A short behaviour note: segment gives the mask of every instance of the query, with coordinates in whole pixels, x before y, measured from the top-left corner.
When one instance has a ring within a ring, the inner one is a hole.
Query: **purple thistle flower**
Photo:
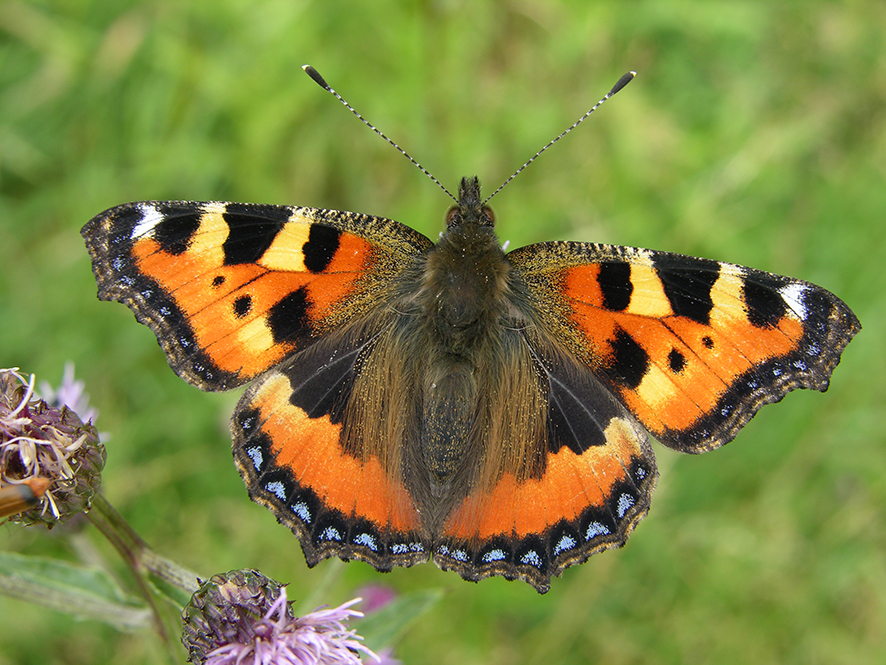
[[[41,381],[38,392],[41,398],[50,405],[57,408],[66,407],[76,413],[83,422],[94,423],[98,415],[98,410],[89,406],[89,396],[85,391],[85,382],[75,379],[73,362],[68,361],[65,365],[62,381],[58,389],[53,388],[47,381]]]
[[[363,614],[349,608],[361,599],[356,599],[333,609],[319,609],[301,617],[293,617],[284,587],[255,571],[245,570],[215,576],[195,593],[183,614],[184,627],[183,641],[189,650],[189,661],[212,665],[361,665],[360,652],[377,661],[381,659],[358,641],[362,639],[344,625],[350,617],[359,617]]]

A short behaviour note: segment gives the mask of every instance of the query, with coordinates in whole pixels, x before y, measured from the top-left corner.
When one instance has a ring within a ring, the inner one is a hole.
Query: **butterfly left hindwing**
[[[394,221],[352,213],[308,208],[221,203],[147,202],[122,205],[93,218],[83,229],[102,299],[123,301],[154,331],[175,372],[203,390],[225,390],[254,380],[239,402],[231,424],[234,458],[251,496],[297,534],[310,567],[329,556],[363,560],[384,571],[430,559],[472,581],[495,575],[525,580],[544,593],[552,576],[602,550],[621,546],[648,509],[658,473],[646,430],[671,448],[699,453],[729,442],[760,407],[799,387],[825,390],[842,351],[861,326],[843,301],[816,285],[734,265],[648,250],[577,243],[542,243],[503,254],[475,178],[464,179],[438,244]]]
[[[313,345],[263,376],[247,390],[237,407],[231,425],[235,461],[254,500],[270,509],[299,536],[309,566],[329,556],[365,560],[381,571],[428,560],[429,552],[427,541],[420,532],[421,522],[419,512],[399,470],[404,436],[392,436],[384,447],[379,433],[369,434],[355,422],[354,403],[363,406],[357,373],[367,374],[359,358],[378,346],[378,331],[359,333],[349,331]],[[403,385],[385,385],[384,395],[390,396],[403,389]]]

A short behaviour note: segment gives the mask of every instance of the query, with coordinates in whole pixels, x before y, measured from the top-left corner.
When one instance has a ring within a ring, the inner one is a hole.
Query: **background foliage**
[[[442,587],[447,596],[406,635],[396,653],[405,663],[874,663],[886,660],[886,419],[884,415],[886,206],[886,5],[879,0],[791,2],[644,0],[629,3],[531,0],[501,2],[288,0],[252,1],[7,0],[0,3],[0,361],[55,382],[71,358],[100,411],[99,428],[110,435],[104,493],[157,550],[206,575],[251,565],[290,585],[290,597],[303,598],[323,580],[329,586],[319,602],[340,603],[369,581],[403,590]],[[796,393],[761,413],[730,446],[700,457],[683,457],[657,447],[662,475],[651,512],[625,547],[567,571],[542,598],[526,585],[495,579],[474,586],[429,565],[381,576],[365,565],[329,562],[309,571],[294,537],[248,498],[230,459],[227,420],[238,396],[203,394],[174,377],[150,333],[122,306],[98,302],[79,227],[112,204],[141,199],[220,199],[339,208],[392,217],[434,237],[450,202],[430,181],[369,132],[299,70],[308,61],[368,117],[454,190],[460,176],[478,174],[490,192],[538,148],[587,109],[629,68],[640,71],[637,80],[494,199],[500,235],[514,246],[555,238],[637,245],[731,261],[813,281],[837,293],[856,311],[865,328],[845,353],[828,394]],[[152,663],[164,655],[151,634],[125,634],[0,597],[0,663]],[[72,535],[0,527],[1,549],[91,561],[108,552],[89,527]]]

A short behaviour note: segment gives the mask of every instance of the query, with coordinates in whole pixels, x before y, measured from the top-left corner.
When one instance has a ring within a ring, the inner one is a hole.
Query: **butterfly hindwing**
[[[843,350],[860,326],[852,311],[833,294],[813,284],[740,266],[652,250],[583,243],[547,243],[517,249],[508,257],[521,270],[535,300],[551,303],[539,311],[544,324],[560,332],[564,341],[583,359],[655,437],[672,448],[695,453],[713,449],[731,440],[762,405],[779,400],[788,392],[801,387],[824,391]]]
[[[433,555],[441,568],[454,570],[473,582],[493,574],[526,581],[543,593],[549,588],[551,577],[605,549],[622,546],[633,529],[648,510],[657,475],[654,457],[644,430],[593,374],[531,329],[510,333],[521,338],[520,348],[534,368],[534,375],[513,373],[513,361],[507,361],[514,383],[539,381],[545,406],[540,429],[525,426],[502,442],[507,449],[520,452],[520,457],[501,460],[486,450],[480,461],[493,472],[480,471],[480,481],[472,484],[472,490],[447,517]],[[519,423],[518,408],[525,401],[515,384],[498,393],[506,414]],[[494,439],[487,436],[487,443],[494,446]]]
[[[362,432],[352,432],[348,425],[355,402],[360,400],[357,376],[364,358],[379,344],[379,333],[345,331],[302,351],[258,380],[242,397],[232,420],[234,458],[253,500],[267,507],[299,537],[309,566],[331,556],[367,561],[380,570],[389,570],[395,565],[406,566],[428,560],[429,548],[421,536],[419,515],[396,462],[390,460],[400,452],[403,437],[389,441],[388,456],[379,452],[381,445]]]
[[[394,221],[359,214],[298,207],[210,202],[141,202],[118,206],[95,217],[83,229],[102,299],[123,301],[154,331],[174,370],[185,380],[205,390],[223,390],[242,385],[307,346],[324,333],[372,307],[396,274],[407,268],[432,245],[426,237]]]

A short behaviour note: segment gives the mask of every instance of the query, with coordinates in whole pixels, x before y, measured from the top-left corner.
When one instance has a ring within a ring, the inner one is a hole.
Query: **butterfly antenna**
[[[606,101],[622,89],[636,76],[636,72],[630,71],[622,76],[607,94],[573,124],[549,142],[521,166],[509,177],[502,184],[502,185],[483,201],[483,206],[507,185],[533,162],[544,152],[561,139],[573,130],[594,112]]]
[[[353,114],[373,131],[397,150],[447,194],[451,198],[458,204],[458,200],[442,184],[439,180],[435,177],[402,148],[381,131],[372,124],[355,109],[340,95],[333,89],[328,84],[322,76],[311,65],[304,65],[303,70],[319,85],[331,94],[347,108]]]

